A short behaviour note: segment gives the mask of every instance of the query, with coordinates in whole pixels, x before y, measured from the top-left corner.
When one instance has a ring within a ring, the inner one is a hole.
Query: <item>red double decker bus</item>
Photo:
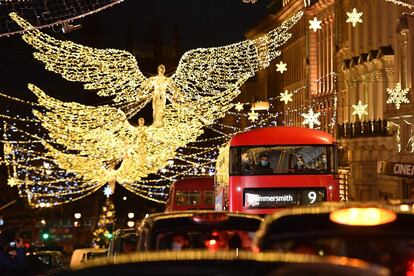
[[[169,197],[166,204],[166,211],[200,210],[214,210],[214,181],[213,177],[199,177],[195,178],[187,178],[178,180],[171,185],[170,190]]]
[[[269,127],[251,130],[234,136],[226,147],[221,151],[216,164],[215,187],[215,209],[256,214],[269,214],[279,208],[303,205],[311,205],[323,201],[339,201],[339,189],[337,175],[337,149],[334,137],[325,132],[308,128],[288,127]]]

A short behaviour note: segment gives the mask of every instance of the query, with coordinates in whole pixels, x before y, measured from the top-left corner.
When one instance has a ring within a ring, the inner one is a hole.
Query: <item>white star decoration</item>
[[[356,10],[356,8],[353,8],[352,12],[346,12],[348,17],[346,21],[346,23],[352,23],[352,26],[355,27],[357,23],[361,23],[363,22],[361,18],[361,17],[363,13]]]
[[[255,111],[254,113],[254,109],[253,111],[252,109],[250,113],[247,114],[249,114],[248,119],[253,122],[254,122],[258,119],[258,115]]]
[[[282,61],[281,60],[279,64],[276,64],[277,69],[275,70],[281,73],[282,74],[285,72],[283,71],[287,71],[287,65],[286,63],[282,63],[284,62]]]
[[[406,96],[409,90],[409,88],[401,89],[401,84],[399,83],[397,83],[394,89],[390,89],[388,88],[386,89],[388,94],[389,94],[389,98],[388,98],[386,103],[388,104],[390,103],[394,103],[396,108],[399,109],[400,109],[400,104],[403,103],[410,103],[409,99]]]
[[[362,104],[361,100],[360,99],[357,105],[352,105],[352,106],[354,110],[352,113],[352,115],[359,115],[357,116],[361,119],[363,115],[368,115],[367,108],[368,108],[368,104]]]
[[[310,25],[309,28],[309,29],[313,29],[314,33],[315,32],[319,29],[322,29],[321,25],[322,21],[318,20],[315,16],[313,20],[309,20]]]
[[[243,110],[243,104],[239,102],[235,104],[235,108],[238,112],[239,111]]]
[[[304,121],[301,123],[304,125],[308,124],[310,128],[314,129],[314,125],[320,125],[318,118],[320,116],[320,112],[314,113],[315,112],[311,109],[313,108],[309,108],[309,112],[307,113],[302,113],[303,118],[304,116]]]
[[[107,198],[108,197],[113,194],[113,192],[110,186],[108,184],[107,186],[105,186],[104,190],[104,194]]]
[[[284,101],[285,104],[289,103],[287,102],[292,102],[292,98],[293,94],[291,94],[287,91],[289,90],[285,90],[285,92],[280,94],[281,98],[280,97],[280,101]]]

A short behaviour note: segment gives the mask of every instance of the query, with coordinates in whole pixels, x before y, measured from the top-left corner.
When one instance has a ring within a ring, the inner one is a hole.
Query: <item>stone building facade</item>
[[[412,70],[408,70],[408,63],[413,64],[407,59],[408,51],[407,29],[400,29],[401,23],[407,21],[403,15],[404,9],[387,1],[376,0],[354,1],[341,1],[336,10],[338,31],[336,32],[338,88],[338,119],[339,127],[347,126],[348,130],[338,132],[338,142],[343,148],[345,159],[343,166],[348,168],[350,173],[349,184],[351,197],[358,200],[375,200],[395,198],[411,198],[410,189],[401,177],[382,175],[377,169],[379,161],[392,160],[404,153],[409,131],[403,124],[405,118],[412,117],[414,110],[411,104],[402,104],[400,110],[396,109],[393,104],[387,104],[388,94],[386,89],[393,89],[398,82],[405,88],[411,88],[411,78]],[[346,22],[348,12],[354,8],[363,13],[362,23],[358,23],[355,27]],[[367,114],[359,116],[355,114],[353,106],[360,102],[367,107]],[[412,93],[408,94],[412,103]]]
[[[389,96],[386,89],[394,89],[399,82],[402,88],[411,89],[414,69],[414,16],[404,14],[404,8],[383,0],[284,0],[281,6],[254,28],[248,31],[246,37],[253,38],[264,33],[300,10],[304,10],[304,16],[292,30],[294,36],[282,47],[282,55],[265,70],[258,73],[254,82],[245,87],[245,94],[255,94],[263,99],[274,98],[286,90],[293,94],[293,101],[286,105],[279,102],[278,107],[283,115],[283,123],[289,125],[302,126],[303,119],[302,114],[312,108],[314,112],[320,112],[320,128],[336,136],[341,155],[339,164],[341,180],[345,193],[344,197],[356,200],[375,200],[387,198],[410,198],[414,196],[413,178],[384,174],[377,168],[382,161],[410,163],[414,164],[413,150],[414,128],[414,96],[410,89],[407,96],[410,103],[402,103],[400,109],[396,109],[395,105],[387,102]],[[354,8],[362,14],[362,23],[357,23],[355,27],[347,22],[348,15]],[[367,114],[359,116],[354,114],[354,106],[360,102],[367,107]],[[321,28],[315,32],[309,28],[309,21],[316,18],[321,21]],[[275,71],[275,65],[281,61],[287,63],[287,70],[283,75]],[[270,6],[280,4],[280,0],[274,0]]]

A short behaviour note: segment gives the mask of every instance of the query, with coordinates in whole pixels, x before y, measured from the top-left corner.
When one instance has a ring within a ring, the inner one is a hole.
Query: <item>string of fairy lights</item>
[[[406,8],[413,9],[414,7],[414,5],[409,3],[403,2],[405,1],[393,0],[386,0],[386,2],[390,2],[394,4],[399,5]]]
[[[49,96],[37,86],[29,83],[28,87],[37,98],[37,103],[21,101],[32,108],[33,118],[21,118],[15,122],[5,123],[3,140],[5,151],[4,163],[9,167],[10,184],[18,186],[21,194],[27,196],[30,204],[39,207],[47,207],[72,201],[91,193],[109,183],[117,183],[134,193],[147,199],[163,203],[168,185],[181,174],[193,174],[210,173],[214,170],[212,154],[216,154],[219,146],[227,141],[229,135],[216,129],[224,139],[214,139],[218,144],[214,150],[193,145],[190,151],[185,146],[192,143],[205,132],[205,128],[224,116],[233,105],[232,101],[240,94],[240,86],[257,71],[268,66],[273,59],[281,54],[278,48],[292,36],[288,31],[303,15],[301,11],[270,32],[254,40],[249,40],[222,47],[195,49],[184,54],[174,75],[170,79],[163,75],[165,68],[159,66],[158,76],[147,78],[141,73],[134,57],[129,52],[112,49],[97,49],[55,39],[35,29],[27,21],[15,14],[10,15],[23,29],[31,29],[22,36],[23,40],[35,48],[35,58],[46,64],[46,69],[62,75],[66,80],[83,82],[85,89],[95,89],[100,96],[114,96],[114,105],[87,106],[74,102],[63,102]],[[131,125],[128,120],[136,114],[152,99],[154,124],[148,126],[143,122]],[[161,171],[161,176],[156,178],[151,176]],[[30,143],[19,143],[19,141],[30,141]],[[19,101],[16,97],[8,100]]]
[[[186,176],[213,175],[214,171],[215,161],[221,146],[225,145],[232,136],[238,133],[254,128],[276,125],[277,116],[286,115],[293,111],[300,112],[305,108],[296,110],[291,109],[287,109],[283,112],[271,112],[277,102],[281,100],[281,96],[269,98],[270,109],[266,111],[260,111],[258,114],[258,120],[243,128],[217,123],[208,127],[216,133],[212,138],[200,139],[177,150],[177,155],[173,160],[169,160],[167,166],[158,172],[159,177],[152,179],[143,179],[138,183],[123,185],[130,191],[144,198],[162,203],[167,193],[168,186],[174,181]],[[47,198],[33,205],[39,207],[48,207],[53,206],[50,202],[50,198],[42,195],[43,190],[32,191],[29,193],[30,197],[29,202],[35,202],[33,198]],[[90,194],[101,187],[92,187],[77,185],[76,194],[82,197]],[[58,183],[64,178],[60,174],[57,179],[45,181],[49,186],[53,181],[61,189],[68,183],[72,183],[74,180],[72,175],[67,176],[65,184]],[[228,111],[226,116],[235,116],[237,122],[243,121],[248,121],[248,116],[247,112],[240,112]],[[58,191],[58,197],[66,196],[68,199],[61,203],[65,203],[73,200],[73,195],[66,192]],[[291,92],[293,94],[299,93],[307,87],[306,85]],[[24,132],[25,137],[36,138],[30,133]],[[35,107],[40,105],[26,101],[25,103]],[[35,139],[25,144],[36,144]],[[314,82],[318,83],[324,80],[324,77]],[[10,100],[18,101],[18,99],[6,97]],[[48,165],[49,171],[53,170],[52,166]],[[38,120],[33,120],[35,124],[39,125]],[[43,152],[37,152],[38,155],[42,156]],[[207,144],[212,146],[197,146]],[[251,104],[242,104],[243,107]],[[26,157],[26,161],[31,160]],[[48,158],[48,162],[52,161]],[[38,184],[42,182],[37,181]]]
[[[24,41],[36,49],[34,57],[46,65],[46,69],[61,75],[68,80],[84,83],[84,89],[96,90],[99,96],[112,96],[114,103],[109,105],[87,106],[74,102],[63,102],[50,96],[31,83],[28,87],[38,99],[36,103],[1,94],[1,97],[27,105],[32,109],[33,117],[25,117],[0,114],[5,121],[3,127],[4,158],[0,161],[8,167],[9,186],[17,186],[20,195],[28,198],[29,204],[36,207],[49,207],[73,201],[89,195],[107,184],[116,182],[135,194],[146,199],[162,203],[166,199],[169,185],[174,181],[185,176],[214,175],[215,162],[220,150],[232,136],[250,129],[280,124],[287,125],[297,124],[297,117],[303,117],[302,125],[332,131],[336,123],[337,99],[335,91],[321,97],[314,95],[311,100],[298,105],[293,100],[309,90],[309,84],[327,82],[336,83],[336,74],[332,72],[315,81],[292,90],[281,91],[280,96],[269,99],[269,107],[266,111],[244,110],[250,104],[232,102],[240,93],[240,86],[258,70],[268,67],[272,61],[281,54],[279,49],[292,35],[287,31],[303,16],[301,11],[284,22],[277,28],[257,38],[221,47],[194,49],[184,54],[173,76],[166,77],[160,65],[157,76],[147,78],[139,69],[135,59],[129,52],[113,49],[97,49],[80,45],[69,41],[61,41],[42,33],[16,14],[12,14],[11,18],[28,31],[22,36]],[[140,122],[136,125],[128,121],[152,100],[154,124],[150,125]],[[406,90],[397,87],[389,92],[389,101],[394,104],[407,103],[405,96]],[[362,22],[362,13],[353,8],[346,19],[353,27]],[[222,118],[231,117],[240,127],[217,122]],[[282,61],[275,66],[282,75],[287,69],[287,64]],[[321,28],[318,19],[314,18],[310,28],[316,30]],[[365,113],[363,102],[353,108],[361,114]],[[276,111],[281,100],[284,104],[283,111]],[[325,103],[334,103],[327,107]],[[319,119],[322,115],[323,125]]]
[[[62,28],[64,32],[69,31],[71,27],[75,29],[77,27],[69,25],[72,21],[91,15],[111,7],[124,1],[122,0],[96,0],[92,1],[78,0],[54,1],[32,0],[2,0],[0,2],[1,14],[0,37],[24,33],[26,30],[19,29],[6,15],[11,12],[16,12],[20,14],[33,24],[37,29],[50,28],[56,29],[56,27]],[[68,29],[64,29],[65,25]]]

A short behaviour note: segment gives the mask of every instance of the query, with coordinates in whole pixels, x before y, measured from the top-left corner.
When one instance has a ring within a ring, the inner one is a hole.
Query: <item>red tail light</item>
[[[192,218],[194,222],[202,224],[211,224],[216,223],[223,222],[228,220],[228,217],[226,213],[202,213],[200,214],[194,214]]]
[[[408,261],[407,271],[406,272],[406,276],[414,276],[414,259],[412,259]]]

